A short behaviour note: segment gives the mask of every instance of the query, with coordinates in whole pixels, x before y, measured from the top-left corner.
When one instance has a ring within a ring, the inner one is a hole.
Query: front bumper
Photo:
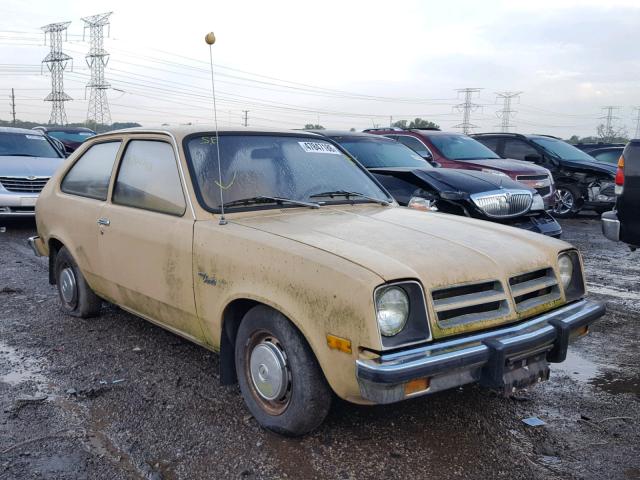
[[[42,239],[38,236],[33,236],[28,238],[27,242],[29,247],[30,247],[36,256],[47,256]]]
[[[8,192],[0,187],[0,217],[27,217],[35,215],[35,206],[39,193],[17,192]]]
[[[562,228],[555,218],[546,212],[540,212],[539,215],[524,217],[524,219],[518,219],[509,225],[556,238],[560,238],[562,232]]]
[[[620,241],[620,222],[615,211],[609,211],[602,214],[601,219],[602,231],[605,237],[611,240],[616,241]]]
[[[411,397],[435,392],[478,381],[484,386],[501,389],[506,386],[510,389],[530,383],[530,372],[541,372],[535,381],[545,380],[548,376],[547,362],[561,362],[565,360],[569,342],[588,331],[588,326],[605,313],[605,304],[584,300],[580,300],[516,325],[435,343],[426,346],[384,355],[374,359],[360,359],[356,361],[356,373],[362,398],[375,403],[392,403]],[[424,390],[416,391],[406,389],[408,382],[426,378]]]

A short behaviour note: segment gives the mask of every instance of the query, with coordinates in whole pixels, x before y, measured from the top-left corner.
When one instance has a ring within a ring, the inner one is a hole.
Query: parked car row
[[[386,404],[473,383],[508,394],[549,378],[549,363],[565,361],[569,344],[588,333],[590,325],[605,313],[605,305],[585,299],[585,284],[580,253],[566,242],[520,229],[464,216],[419,211],[430,207],[476,209],[479,218],[507,205],[521,208],[521,198],[474,199],[476,187],[518,192],[544,211],[541,194],[500,174],[427,168],[424,159],[393,140],[374,135],[245,129],[218,130],[195,127],[122,130],[92,137],[62,163],[45,187],[35,207],[38,235],[28,240],[35,253],[49,258],[49,282],[56,285],[63,310],[74,317],[98,316],[105,300],[220,354],[220,379],[223,384],[238,383],[247,408],[262,426],[285,435],[302,435],[316,428],[327,416],[333,396],[359,404]],[[416,208],[400,207],[381,182],[393,189],[396,180],[407,182],[396,194],[410,203],[417,189],[428,193]]]

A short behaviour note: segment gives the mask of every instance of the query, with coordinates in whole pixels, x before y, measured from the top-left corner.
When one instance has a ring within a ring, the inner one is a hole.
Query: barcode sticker
[[[332,145],[328,143],[322,142],[312,142],[298,142],[301,147],[305,152],[310,153],[324,153],[341,155],[341,152]]]
[[[26,137],[27,139],[36,140],[40,140],[44,141],[45,139],[45,137],[40,135],[28,135],[27,133]]]

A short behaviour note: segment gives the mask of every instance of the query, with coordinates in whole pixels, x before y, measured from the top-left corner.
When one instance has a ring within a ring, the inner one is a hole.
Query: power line
[[[462,123],[456,125],[452,128],[461,128],[464,134],[469,134],[472,128],[477,128],[477,125],[471,124],[471,112],[477,110],[481,106],[472,102],[473,94],[478,93],[482,90],[478,88],[457,89],[458,94],[464,93],[464,102],[455,106],[455,109],[463,113],[463,119]]]
[[[516,115],[517,111],[511,109],[512,99],[519,99],[519,96],[524,92],[518,91],[519,92],[511,91],[506,91],[502,92],[496,92],[496,100],[501,98],[503,102],[503,106],[502,110],[496,113],[497,117],[502,119],[500,126],[502,132],[508,132],[511,127],[516,128],[510,122],[511,117]]]
[[[111,86],[104,78],[104,70],[109,60],[109,54],[104,49],[104,26],[110,27],[110,23],[109,18],[113,12],[109,12],[82,18],[85,23],[83,33],[83,40],[85,31],[89,28],[89,36],[90,48],[88,53],[85,58],[88,65],[91,71],[91,78],[86,87],[90,89],[90,94],[87,115],[87,121],[94,121],[98,124],[106,125],[111,123],[108,100],[106,92]]]
[[[44,101],[52,102],[51,113],[49,123],[63,125],[67,123],[67,118],[64,103],[73,99],[64,92],[64,86],[63,75],[69,61],[73,58],[62,52],[62,33],[66,31],[71,22],[62,22],[47,25],[41,28],[45,34],[45,44],[47,33],[49,34],[50,44],[50,53],[43,59],[42,63],[46,65],[51,75],[52,86],[51,93],[46,96]]]

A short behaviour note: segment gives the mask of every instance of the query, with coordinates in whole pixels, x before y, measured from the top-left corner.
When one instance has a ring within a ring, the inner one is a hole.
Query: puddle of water
[[[603,374],[590,381],[591,384],[613,395],[628,393],[634,394],[638,398],[640,398],[640,374],[636,373],[635,375],[628,376],[615,371],[611,371]]]
[[[603,285],[592,283],[588,283],[588,291],[591,293],[606,295],[626,300],[635,300],[640,301],[640,292],[635,292],[621,289],[613,287],[608,287]]]
[[[576,380],[586,383],[595,378],[599,372],[599,368],[597,364],[579,355],[573,350],[569,349],[567,353],[567,357],[565,361],[561,363],[552,365],[552,370],[559,370]]]
[[[46,380],[44,376],[39,373],[41,369],[34,359],[28,358],[22,358],[16,349],[0,342],[0,365],[3,365],[2,373],[0,373],[0,383],[5,383],[14,386],[21,384],[28,381],[33,381],[37,383],[43,384]]]

